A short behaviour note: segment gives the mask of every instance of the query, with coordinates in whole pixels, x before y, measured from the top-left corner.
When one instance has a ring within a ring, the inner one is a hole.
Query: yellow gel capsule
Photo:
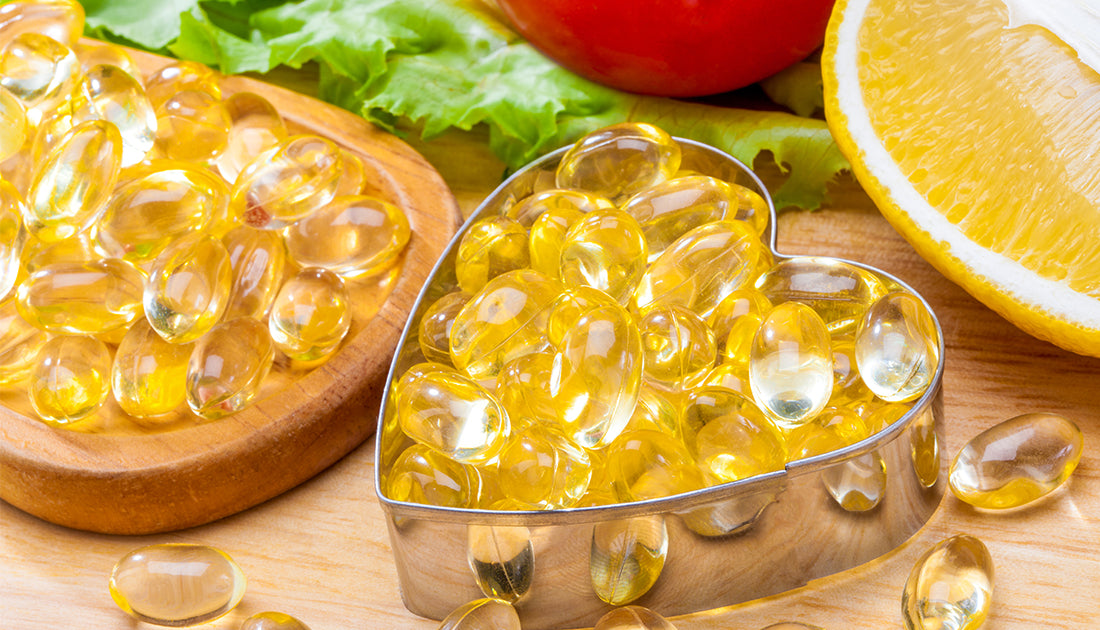
[[[942,541],[931,548],[918,559],[905,584],[901,602],[902,617],[908,630],[929,630],[933,629],[974,630],[981,627],[986,620],[992,599],[994,565],[988,550],[979,539],[968,535],[957,535]]]
[[[342,279],[332,272],[322,268],[313,267],[302,270],[284,283],[272,304],[268,319],[269,330],[276,347],[294,361],[315,365],[328,359],[335,353],[350,328],[352,316],[349,292]]]
[[[306,217],[334,200],[339,185],[341,166],[340,149],[330,141],[318,136],[306,134],[287,137],[277,145],[254,158],[239,174],[231,192],[230,215],[246,225],[261,229],[280,229]]]
[[[0,304],[0,387],[5,387],[17,383],[25,378],[35,361],[40,349],[49,338],[45,332],[25,322],[16,309],[15,300],[7,300]]]
[[[228,188],[215,174],[182,162],[158,162],[156,168],[160,169],[128,179],[117,186],[96,229],[97,244],[105,253],[140,264],[153,260],[173,241],[187,234],[204,230],[218,217],[223,215],[228,199]]]
[[[507,412],[512,423],[514,432],[520,426],[534,422],[555,425],[559,422],[558,411],[548,390],[553,367],[554,355],[547,352],[536,352],[518,358],[508,363],[497,376],[496,391],[500,402]]]
[[[630,419],[639,394],[644,356],[640,334],[630,314],[622,307],[616,305],[597,308],[582,316],[564,338],[555,359],[549,388],[567,435],[583,448],[602,448],[616,438]]]
[[[531,268],[559,280],[561,271],[560,266],[562,249],[568,229],[584,215],[581,211],[570,207],[551,207],[542,212],[530,228],[528,239],[528,249]]]
[[[676,630],[676,626],[657,613],[645,607],[634,605],[630,605],[617,608],[607,613],[597,621],[593,630]]]
[[[45,160],[30,186],[27,197],[27,213],[23,219],[29,232],[40,240],[54,242],[68,238],[87,229],[97,221],[102,214],[118,177],[121,161],[122,141],[117,127],[106,121],[90,121],[76,126],[63,135]]]
[[[633,218],[618,209],[592,211],[587,214],[570,227],[562,244],[559,266],[561,280],[568,286],[589,286],[602,290],[622,304],[626,304],[645,270],[648,249],[640,227]]]
[[[569,288],[559,294],[549,308],[547,323],[547,338],[552,346],[559,347],[567,332],[573,328],[581,317],[590,311],[603,306],[613,306],[618,304],[612,297],[600,290],[593,287],[582,285]]]
[[[7,299],[19,278],[24,250],[29,236],[23,224],[23,215],[26,211],[22,196],[9,182],[0,179],[0,300]]]
[[[486,596],[500,599],[514,603],[523,597],[530,589],[534,572],[534,553],[530,528],[520,526],[491,526],[471,524],[467,526],[467,559],[478,585]]]
[[[28,111],[29,120],[36,125],[42,116],[70,98],[80,79],[81,67],[75,54],[68,46],[47,36],[36,33],[25,32],[15,36],[0,52],[0,85],[21,101]]]
[[[726,362],[748,365],[752,342],[759,327],[767,313],[771,310],[772,304],[763,294],[751,287],[744,287],[733,291],[722,299],[706,319],[707,323],[714,332],[718,345],[718,350]]]
[[[86,73],[78,88],[78,102],[73,113],[76,123],[92,120],[104,120],[117,125],[122,138],[122,165],[127,166],[140,162],[153,147],[157,132],[157,120],[156,113],[148,99],[140,82],[123,69],[110,65],[100,65],[92,68]]]
[[[216,419],[237,412],[251,404],[259,392],[260,387],[273,365],[274,347],[265,325],[254,319],[242,317],[223,322],[196,341],[188,362],[186,387],[188,405],[195,414],[207,419]]]
[[[368,196],[354,195],[337,197],[332,202],[286,228],[283,233],[289,256],[300,265],[326,268],[346,279],[377,274],[394,266],[412,235],[407,216],[400,208],[383,200]]]
[[[143,74],[131,55],[123,47],[94,40],[84,40],[70,46],[74,51],[80,61],[82,69],[86,73],[96,66],[109,65],[117,67],[141,82]],[[144,87],[142,83],[142,90],[144,95]]]
[[[299,620],[287,614],[273,611],[268,611],[255,614],[247,618],[240,626],[240,630],[310,630],[308,626]]]
[[[749,384],[749,375],[747,363],[743,364],[730,362],[720,364],[709,372],[699,387],[712,386],[719,387],[739,393],[751,399],[752,394]]]
[[[28,125],[26,111],[21,101],[5,88],[0,87],[0,162],[4,161],[16,154],[27,140],[27,135],[31,130]]]
[[[232,271],[228,252],[221,242],[203,233],[195,232],[186,235],[164,249],[153,264],[143,294],[143,303],[147,320],[163,338],[172,343],[186,343],[198,339],[220,321],[226,308],[232,281]]]
[[[58,144],[61,137],[70,131],[76,123],[70,102],[62,105],[52,112],[45,113],[42,119],[33,130],[33,136],[29,137],[21,152],[20,156],[28,159],[28,165],[36,166],[42,163]],[[31,167],[32,176],[37,173],[37,168]],[[27,177],[28,185],[31,177]]]
[[[109,584],[110,596],[121,609],[140,621],[160,626],[187,626],[210,622],[223,616],[235,608],[245,593],[246,579],[242,569],[228,554],[212,547],[192,544],[171,543],[153,545],[133,550],[121,558],[112,569]]]
[[[364,194],[364,190],[367,184],[367,178],[366,167],[359,155],[342,148],[340,150],[342,168],[336,193],[336,197],[345,196],[352,196]]]
[[[81,232],[73,237],[59,242],[45,243],[36,239],[30,239],[24,248],[23,265],[28,274],[32,274],[45,267],[61,263],[90,263],[100,261],[103,257],[103,253],[97,246],[92,232]]]
[[[904,292],[892,292],[875,301],[860,321],[855,334],[855,358],[862,380],[878,397],[891,402],[902,402],[916,399],[926,391],[931,383],[939,364],[938,336],[933,318],[921,300],[912,294]]]
[[[786,450],[783,437],[778,430],[758,407],[743,394],[717,387],[702,387],[689,394],[683,413],[685,442],[703,470],[721,483],[745,478],[782,469],[785,461]]]
[[[578,190],[550,189],[533,193],[517,202],[508,209],[507,216],[516,220],[526,228],[531,228],[537,220],[547,212],[552,211],[560,215],[575,216],[598,210],[607,210],[615,207],[611,201],[601,196]]]
[[[230,120],[230,126],[225,150],[216,158],[215,162],[219,172],[226,181],[234,182],[243,168],[257,156],[275,146],[288,135],[286,125],[278,111],[266,98],[251,92],[240,92],[227,97],[223,103]]]
[[[681,157],[680,147],[666,132],[652,125],[641,123],[624,123],[605,127],[587,135],[575,143],[562,158],[556,173],[557,188],[577,189],[602,196],[614,202],[626,199],[640,191],[670,178],[679,168]]]
[[[663,515],[651,515],[597,523],[593,529],[589,564],[591,580],[594,592],[603,601],[614,606],[620,606],[636,600],[650,590],[662,573],[668,553],[668,535]]]
[[[186,399],[186,381],[187,367],[192,348],[190,344],[171,344],[161,338],[144,319],[140,319],[129,328],[118,345],[111,371],[111,387],[116,401],[127,414],[141,418],[155,417],[169,413],[183,406]]]
[[[870,409],[865,414],[861,414],[867,427],[872,433],[880,431],[891,425],[898,420],[911,409],[910,405],[902,403],[888,403],[881,406]]]
[[[28,374],[27,388],[31,405],[40,419],[53,426],[62,427],[86,418],[95,413],[107,399],[110,393],[111,354],[105,344],[94,337],[84,336],[60,336],[49,340],[42,346]]]
[[[504,409],[492,394],[469,378],[447,369],[424,373],[403,382],[396,399],[399,426],[411,438],[443,453],[459,462],[476,464],[488,461],[499,453],[509,432],[509,419]]]
[[[262,320],[266,317],[279,289],[279,284],[282,280],[286,257],[282,240],[276,232],[256,230],[247,226],[238,226],[224,235],[221,240],[228,253],[233,276],[224,318],[231,319],[244,316]]]
[[[546,334],[549,307],[561,292],[560,284],[533,270],[516,270],[494,278],[462,308],[452,324],[450,353],[454,366],[476,380],[495,378],[504,365],[523,355],[548,349]]]
[[[863,381],[857,366],[854,337],[850,335],[832,336],[832,348],[834,383],[830,400],[830,404],[839,406],[843,405],[850,406],[872,400],[875,395]]]
[[[985,430],[967,443],[956,456],[950,467],[949,484],[956,497],[974,506],[989,509],[1005,509],[1023,506],[1051,493],[1068,479],[1079,463],[1083,448],[1083,434],[1076,424],[1060,415],[1049,413],[1030,413],[1014,417]]]
[[[832,259],[812,257],[797,257],[781,261],[758,278],[755,285],[774,305],[792,301],[808,305],[824,320],[830,332],[835,334],[853,330],[873,302],[888,292],[885,284],[874,274],[852,264]]]
[[[829,333],[822,319],[808,306],[795,302],[785,302],[775,307],[763,321],[755,337],[750,357],[750,386],[754,399],[769,416],[782,428],[792,428],[809,421],[826,406],[833,390],[833,365]]]
[[[643,429],[661,431],[678,438],[682,435],[681,423],[683,399],[683,394],[679,392],[672,392],[656,388],[643,381],[637,403],[623,432]]]
[[[590,460],[585,450],[576,445],[556,428],[541,424],[533,424],[509,438],[499,456],[497,467],[500,486],[506,497],[545,509],[574,507],[586,491],[591,478]]]
[[[621,434],[606,449],[608,473],[616,494],[622,502],[659,498],[699,489],[706,486],[706,481],[685,445],[674,437],[662,432],[646,430],[638,430]]]
[[[403,451],[391,467],[386,478],[386,496],[393,500],[434,506],[464,508],[472,506],[476,499],[476,475],[470,467],[459,463],[441,453],[422,444],[414,444]]]
[[[16,299],[20,314],[31,324],[51,332],[95,335],[109,332],[129,325],[142,314],[142,294],[145,282],[145,275],[130,263],[119,259],[110,258],[95,262],[81,263],[59,263],[42,268],[29,275],[18,287]]]
[[[145,84],[146,93],[155,108],[159,106],[177,94],[184,91],[194,91],[205,92],[215,99],[221,100],[220,81],[221,77],[217,72],[203,64],[189,61],[180,60],[174,61],[159,69],[146,79]]]
[[[476,220],[461,237],[455,261],[455,270],[458,283],[462,290],[472,294],[476,293],[492,279],[508,271],[527,268],[530,262],[527,246],[527,233],[523,226],[513,219],[502,216],[494,216]]]
[[[665,305],[679,305],[690,309],[704,317],[709,317],[723,299],[735,290],[751,285],[760,260],[770,256],[751,229],[745,223],[732,221],[719,221],[700,226],[688,232],[669,245],[642,276],[632,297],[632,306],[638,312]]]
[[[457,315],[469,300],[470,296],[460,291],[455,291],[444,295],[431,304],[424,313],[418,325],[418,343],[422,353],[428,361],[443,363],[450,363],[450,343],[451,329]]]
[[[666,389],[676,391],[692,388],[700,383],[714,366],[717,353],[715,337],[709,327],[694,312],[679,306],[652,308],[638,323],[644,355],[643,372],[647,379]]]
[[[840,507],[849,512],[866,512],[877,506],[885,495],[887,480],[887,471],[885,462],[878,451],[872,451],[829,467],[824,470],[822,476],[823,485]]]
[[[864,421],[855,411],[842,407],[826,407],[823,411],[815,416],[811,421],[791,429],[787,437],[790,461],[792,461],[820,455],[846,447],[868,437],[871,433]]]
[[[18,34],[29,32],[45,35],[67,46],[72,46],[77,43],[83,33],[85,14],[83,7],[73,0],[34,0],[9,3],[0,8],[0,49]]]
[[[155,144],[160,154],[174,160],[202,162],[212,159],[224,151],[228,142],[231,121],[225,107],[219,99],[206,92],[197,90],[183,90],[156,106],[156,137]]]
[[[509,603],[503,600],[492,598],[484,598],[469,602],[455,609],[438,625],[438,630],[520,630],[521,626],[517,612]]]

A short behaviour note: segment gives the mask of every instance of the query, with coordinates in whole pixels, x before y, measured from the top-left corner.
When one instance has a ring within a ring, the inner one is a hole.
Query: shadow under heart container
[[[414,308],[394,358],[378,420],[375,489],[387,518],[404,603],[415,614],[440,620],[464,603],[488,596],[513,604],[525,629],[591,626],[617,606],[639,605],[668,616],[725,606],[779,593],[877,558],[905,542],[931,517],[944,493],[941,331],[927,303],[901,280],[855,261],[777,253],[775,212],[766,188],[747,167],[714,147],[669,136],[652,125],[628,123],[602,129],[517,171],[479,206],[438,261]],[[525,231],[529,252],[517,251]]]

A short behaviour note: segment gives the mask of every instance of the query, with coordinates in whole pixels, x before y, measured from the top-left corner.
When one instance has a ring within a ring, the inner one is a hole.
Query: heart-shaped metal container
[[[492,593],[514,601],[525,630],[589,626],[614,607],[597,596],[593,584],[593,561],[608,535],[646,536],[656,528],[666,548],[666,560],[648,591],[630,603],[646,606],[666,616],[716,608],[779,593],[875,559],[904,543],[932,516],[944,493],[942,382],[943,336],[933,314],[940,360],[930,386],[902,417],[868,438],[837,451],[789,463],[783,470],[666,498],[624,504],[546,511],[506,512],[438,507],[391,500],[383,491],[386,472],[408,441],[397,426],[392,386],[408,367],[424,360],[417,337],[419,319],[435,300],[455,287],[454,259],[468,221],[438,261],[417,301],[394,356],[379,417],[374,488],[386,514],[403,599],[410,612],[439,620],[466,602]],[[679,138],[683,159],[682,169],[709,175],[753,189],[767,201],[770,211],[767,239],[777,261],[799,257],[775,252],[775,210],[765,186],[745,165],[713,147]],[[553,188],[555,170],[566,147],[532,162],[503,183],[477,209],[470,220],[504,213],[512,203],[538,190]],[[836,490],[838,480],[877,478],[871,485],[873,507],[844,505]],[[904,282],[886,273],[853,261],[845,261],[915,294]],[[645,571],[628,560],[621,571]]]

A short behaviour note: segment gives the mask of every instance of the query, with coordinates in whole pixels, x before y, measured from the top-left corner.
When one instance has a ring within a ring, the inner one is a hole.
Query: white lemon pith
[[[834,10],[822,60],[829,126],[862,185],[886,217],[926,260],[977,298],[1027,332],[1077,353],[1100,356],[1100,76],[1100,7],[1095,1],[1063,0],[1029,4],[1026,0],[901,0],[839,0]]]

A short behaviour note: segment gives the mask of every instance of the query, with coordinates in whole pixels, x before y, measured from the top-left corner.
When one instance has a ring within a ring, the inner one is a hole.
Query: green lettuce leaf
[[[511,169],[602,126],[628,120],[656,123],[671,134],[713,144],[750,165],[768,155],[789,175],[774,194],[777,207],[818,208],[824,201],[827,182],[848,167],[822,120],[784,113],[730,108],[625,93],[592,83],[556,65],[519,37],[487,0],[304,0],[296,3],[277,0],[175,0],[151,5],[143,0],[85,0],[89,33],[202,62],[230,73],[316,66],[316,94],[323,99],[360,114],[388,129],[416,126],[427,140],[453,128],[467,130],[485,124],[492,151]]]

